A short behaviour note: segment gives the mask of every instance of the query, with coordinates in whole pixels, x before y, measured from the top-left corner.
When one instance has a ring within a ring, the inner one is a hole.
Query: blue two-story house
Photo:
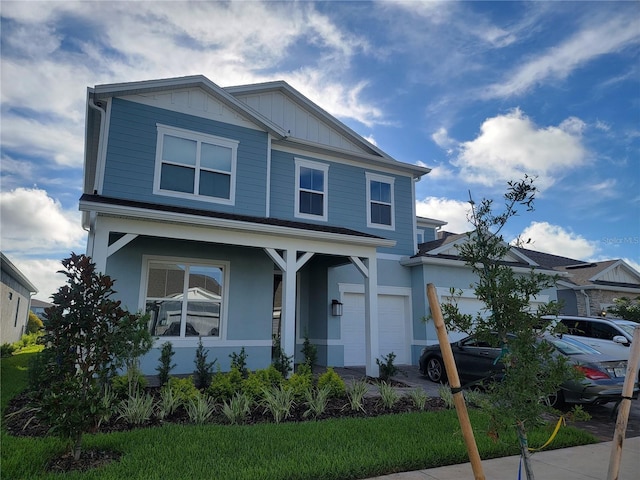
[[[317,346],[319,363],[329,366],[365,365],[368,376],[378,376],[376,360],[393,351],[396,364],[416,364],[422,346],[435,341],[435,331],[423,320],[428,311],[424,282],[446,278],[441,292],[448,292],[459,266],[443,267],[433,255],[415,257],[419,243],[437,241],[436,231],[444,222],[415,217],[415,183],[430,169],[397,161],[320,108],[283,81],[222,88],[201,75],[177,78],[95,86],[87,91],[84,191],[79,204],[88,234],[87,252],[100,270],[115,279],[118,298],[129,311],[148,311],[150,332],[157,338],[154,349],[141,360],[144,373],[153,374],[158,362],[160,345],[168,340],[174,344],[176,373],[190,373],[199,339],[224,370],[229,364],[229,355],[244,347],[251,370],[270,365],[274,339],[288,356],[301,360],[300,349],[305,337]]]

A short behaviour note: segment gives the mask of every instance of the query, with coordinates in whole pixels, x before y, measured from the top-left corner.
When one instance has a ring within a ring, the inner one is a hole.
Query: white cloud
[[[487,119],[482,123],[480,135],[475,139],[461,144],[461,152],[453,164],[459,167],[461,176],[466,181],[491,186],[522,178],[524,174],[538,178],[537,184],[540,189],[544,189],[557,181],[571,169],[585,163],[588,151],[583,147],[580,133],[584,125],[581,120],[573,117],[566,120],[558,127],[551,126],[543,128],[537,126],[518,108],[506,114]]]
[[[431,135],[432,140],[440,147],[446,150],[450,150],[450,149],[457,144],[457,141],[453,139],[449,136],[446,128],[441,127]]]
[[[463,233],[472,229],[472,225],[466,220],[470,209],[469,203],[440,197],[427,197],[416,203],[416,214],[420,216],[445,221],[448,223],[443,228],[447,231],[455,233]]]
[[[520,236],[521,240],[526,241],[530,238],[531,242],[526,248],[555,255],[582,260],[590,259],[598,250],[596,243],[588,240],[583,237],[560,226],[550,224],[547,222],[532,222],[528,227],[524,229]]]
[[[515,70],[505,82],[492,85],[485,91],[484,98],[493,98],[508,97],[522,94],[550,79],[564,79],[573,73],[576,69],[602,55],[620,51],[630,45],[640,43],[640,26],[637,16],[626,16],[620,15],[607,21],[600,23],[601,19],[596,18],[594,22],[578,32],[562,44],[556,45],[543,54],[526,62]]]
[[[9,259],[29,280],[38,289],[38,293],[32,297],[44,301],[51,302],[51,295],[56,292],[60,287],[66,283],[66,277],[62,274],[57,272],[63,269],[61,260],[49,259],[29,259],[21,257],[13,257]]]
[[[65,211],[59,201],[49,197],[46,191],[39,189],[16,188],[18,189],[0,193],[0,207],[2,227],[1,238],[3,251],[33,256],[52,251],[68,252],[73,249],[84,250],[84,243],[86,239],[86,233],[81,227],[80,213],[75,211]]]

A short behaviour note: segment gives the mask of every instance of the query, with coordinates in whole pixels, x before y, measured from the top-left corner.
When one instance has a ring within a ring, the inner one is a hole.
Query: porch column
[[[88,255],[96,265],[96,269],[103,274],[106,273],[106,266],[108,255],[109,230],[99,218],[96,218],[93,228],[93,234],[92,251],[88,251]],[[88,244],[88,250],[90,247]]]
[[[297,250],[287,250],[283,252],[283,259],[285,263],[285,268],[283,269],[282,286],[281,336],[281,346],[286,356],[291,357],[295,357],[295,338],[296,304],[296,283],[297,277],[296,260]]]
[[[377,261],[375,257],[368,257],[365,261],[368,273],[365,277],[365,341],[366,363],[366,375],[375,378],[379,377],[379,367],[375,361],[379,356],[379,330],[378,307]]]

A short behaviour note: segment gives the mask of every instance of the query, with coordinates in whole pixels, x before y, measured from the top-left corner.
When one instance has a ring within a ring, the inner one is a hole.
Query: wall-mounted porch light
[[[343,312],[343,304],[337,300],[333,299],[331,304],[331,308],[332,316],[342,316]]]

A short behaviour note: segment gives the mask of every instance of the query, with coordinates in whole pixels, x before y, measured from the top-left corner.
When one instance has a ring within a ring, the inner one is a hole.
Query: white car
[[[568,316],[561,315],[556,317],[567,329],[566,335],[588,345],[604,354],[618,358],[628,360],[630,353],[630,346],[633,338],[634,328],[640,327],[639,323],[627,320],[598,317],[590,317]]]

